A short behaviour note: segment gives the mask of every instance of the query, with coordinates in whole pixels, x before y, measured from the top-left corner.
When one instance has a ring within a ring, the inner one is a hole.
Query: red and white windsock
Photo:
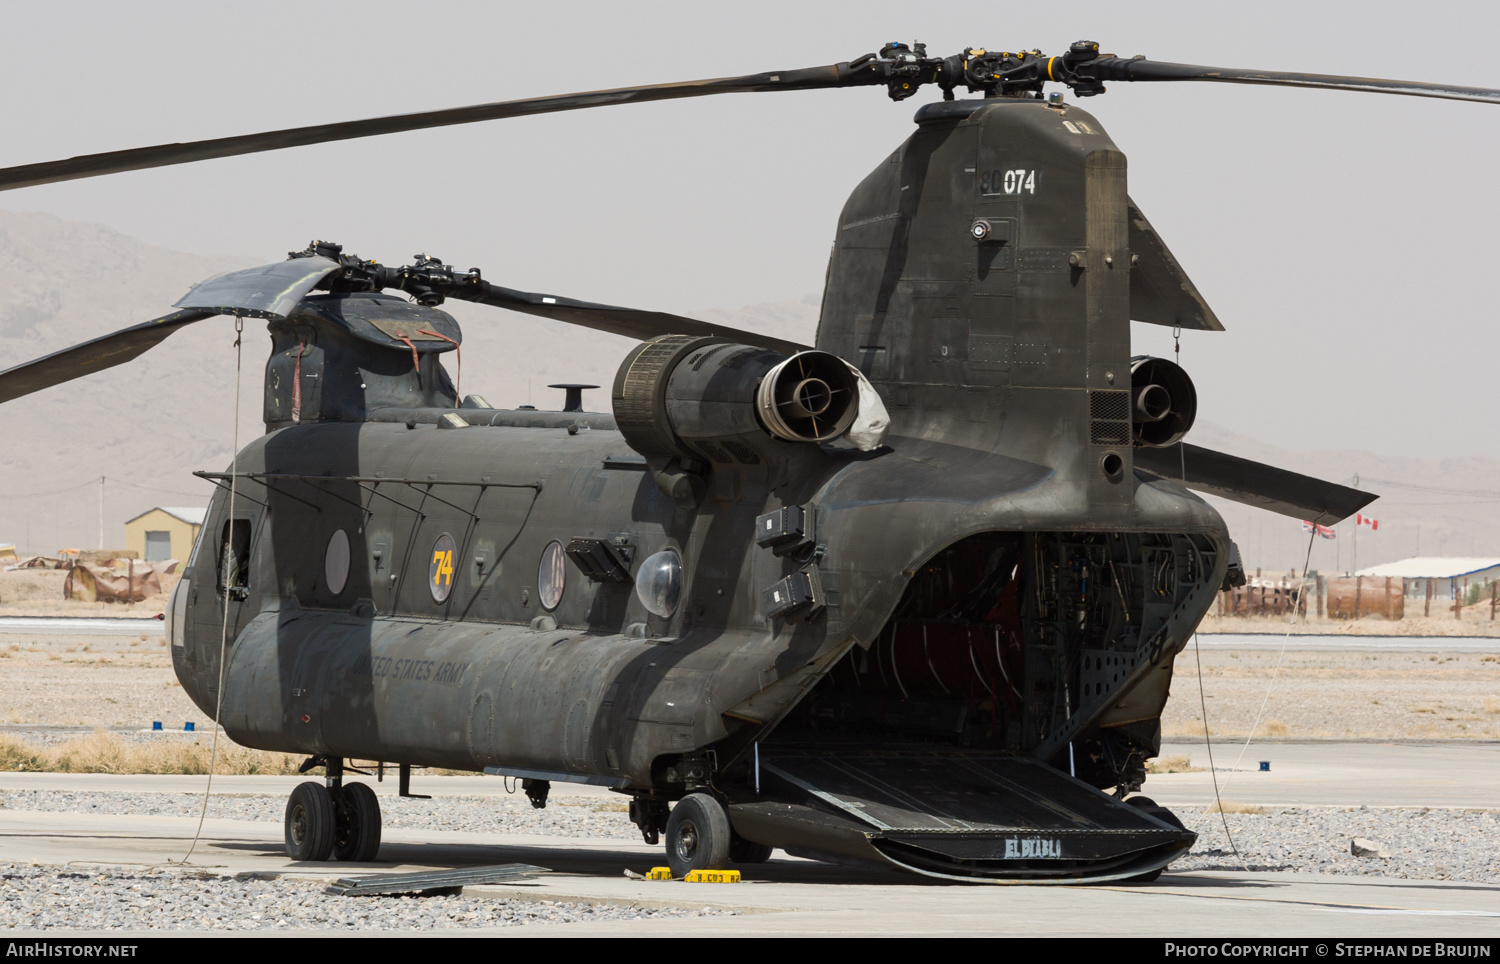
[[[1372,530],[1377,530],[1379,525],[1378,520],[1356,513],[1356,525],[1368,527]]]

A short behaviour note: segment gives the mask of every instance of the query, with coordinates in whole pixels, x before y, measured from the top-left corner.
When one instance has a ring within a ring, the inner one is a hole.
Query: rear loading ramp
[[[754,841],[814,856],[881,862],[934,877],[1002,882],[1077,883],[1123,879],[1155,871],[1187,851],[1196,837],[1036,760],[1011,755],[935,748],[782,747],[761,749],[760,775],[762,800],[730,806],[731,821],[739,834]]]

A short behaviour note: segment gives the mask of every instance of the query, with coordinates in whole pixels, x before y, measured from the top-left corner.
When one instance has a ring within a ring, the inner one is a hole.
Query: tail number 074
[[[982,172],[980,186],[982,195],[1000,195],[1035,194],[1037,171],[1025,169],[1008,169]]]

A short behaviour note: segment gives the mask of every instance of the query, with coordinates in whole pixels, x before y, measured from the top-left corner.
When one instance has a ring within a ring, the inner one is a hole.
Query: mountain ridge
[[[49,553],[62,546],[92,547],[98,543],[98,476],[104,476],[106,543],[121,544],[124,521],[158,504],[205,504],[211,487],[190,475],[194,469],[222,469],[233,454],[234,338],[229,319],[214,319],[187,328],[132,363],[7,403],[0,457],[0,543],[18,542],[23,550]],[[146,244],[107,227],[40,214],[0,211],[0,369],[163,314],[191,285],[214,274],[262,263],[260,257],[192,255]],[[1334,481],[1347,482],[1358,472],[1367,490],[1382,492],[1380,480],[1396,481],[1371,508],[1382,529],[1361,536],[1361,567],[1417,554],[1418,538],[1422,554],[1500,554],[1500,491],[1492,503],[1427,489],[1500,490],[1500,461],[1480,455],[1427,459],[1362,451],[1300,447],[1323,436],[1316,425],[1292,447],[1271,443],[1205,420],[1190,435],[1197,444]],[[561,404],[561,394],[548,383],[583,382],[603,386],[584,395],[588,408],[608,409],[608,388],[631,340],[472,304],[444,305],[464,326],[462,386],[499,406]],[[1222,510],[1251,568],[1276,569],[1300,564],[1308,545],[1297,521],[1211,499]],[[699,319],[812,344],[818,315],[818,296],[794,301],[688,312]],[[257,322],[245,326],[239,444],[260,434],[260,388],[267,344]],[[1314,568],[1348,568],[1352,528],[1339,541],[1315,545]]]

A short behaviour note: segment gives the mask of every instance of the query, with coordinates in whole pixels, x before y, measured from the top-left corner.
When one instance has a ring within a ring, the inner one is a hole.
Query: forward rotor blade
[[[1195,81],[1359,91],[1500,104],[1500,90],[1486,88],[1338,75],[1212,67],[1136,59],[1106,58],[1091,64],[1093,74],[1100,80],[1141,82],[1164,81]]]
[[[648,102],[741,92],[814,89],[884,82],[876,75],[850,74],[847,63],[787,71],[549,96],[295,128],[252,134],[94,154],[0,169],[0,191],[102,175],[399,132],[436,128],[514,117],[621,104]]]
[[[152,348],[186,325],[214,316],[214,311],[183,310],[106,335],[0,372],[0,404],[4,402],[130,361]]]
[[[288,260],[225,273],[194,285],[185,296],[175,303],[174,307],[204,311],[210,314],[227,314],[275,320],[286,318],[306,294],[331,273],[341,270],[341,266],[333,261],[317,256],[293,258]]]
[[[806,350],[807,346],[757,333],[709,323],[677,315],[585,302],[563,297],[516,290],[484,282],[442,287],[446,296],[540,316],[643,341],[667,334],[726,337],[743,344],[764,347],[789,354]]]
[[[1136,467],[1163,478],[1178,481],[1189,488],[1298,519],[1328,525],[1338,522],[1360,510],[1378,497],[1374,494],[1189,444],[1159,448],[1138,448],[1133,455]]]

